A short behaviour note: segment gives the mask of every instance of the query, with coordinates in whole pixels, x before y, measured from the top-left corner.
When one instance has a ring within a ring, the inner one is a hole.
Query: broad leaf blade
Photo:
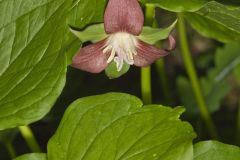
[[[103,16],[106,0],[72,0],[72,3],[70,9],[71,11],[68,17],[67,22],[70,26],[78,28],[82,28],[91,23],[98,23],[103,21]]]
[[[31,123],[40,119],[47,114],[60,94],[64,86],[67,66],[70,62],[71,57],[82,44],[70,33],[67,21],[72,15],[71,9],[72,5],[72,1],[66,0],[2,0],[0,4],[0,18],[0,91],[0,129],[10,128]],[[98,8],[98,6],[91,6],[81,11],[83,16],[85,11]],[[91,21],[101,21],[103,17],[96,16],[91,19]],[[85,25],[90,22],[83,20],[81,25]],[[81,4],[96,0],[91,0],[87,1],[81,1]],[[67,52],[68,58],[65,57]],[[101,7],[98,9],[103,10]]]
[[[47,160],[47,154],[43,153],[33,153],[29,154],[26,154],[18,157],[13,160]]]
[[[195,29],[200,33],[205,36],[213,38],[223,42],[229,42],[240,41],[240,10],[239,8],[235,9],[231,9],[226,6],[223,5],[215,2],[210,2],[212,3],[209,3],[199,11],[192,13],[184,13],[185,17],[192,26]]]
[[[236,146],[224,144],[216,141],[207,141],[203,142],[200,142],[194,145],[194,160],[239,160],[240,158],[240,148]]]
[[[151,105],[142,107],[142,102],[138,99],[136,97],[125,94],[115,93],[110,93],[102,95],[83,98],[76,101],[68,108],[55,135],[51,139],[48,144],[48,158],[52,160],[61,160],[65,159],[78,160],[84,159],[93,160],[129,159],[133,160],[144,159],[152,160],[160,157],[167,160],[174,160],[178,158],[180,160],[192,160],[192,146],[191,142],[195,135],[190,125],[186,122],[182,122],[178,119],[179,115],[183,112],[183,108],[170,109],[172,108],[155,105]]]
[[[3,8],[11,6],[11,7],[31,4],[34,3],[42,5],[35,7],[34,5],[23,15],[16,18],[9,22],[2,21],[4,25],[0,28],[1,36],[1,43],[5,45],[0,45],[1,55],[1,62],[5,61],[7,63],[0,63],[4,65],[0,70],[0,129],[24,125],[37,120],[43,117],[48,112],[58,96],[60,94],[65,82],[66,64],[66,59],[64,53],[63,43],[65,38],[62,34],[67,32],[67,25],[61,25],[67,10],[67,4],[64,0],[50,1],[42,0],[40,4],[39,0],[23,2],[25,1],[11,1],[4,1],[0,4]],[[13,8],[12,13],[17,15],[18,10]],[[20,7],[19,12],[24,9]],[[0,12],[5,12],[2,9]]]
[[[185,11],[191,12],[199,10],[202,7],[208,2],[213,1],[211,0],[140,0],[143,4],[148,3],[153,3],[162,8],[170,11],[177,12],[187,12]]]

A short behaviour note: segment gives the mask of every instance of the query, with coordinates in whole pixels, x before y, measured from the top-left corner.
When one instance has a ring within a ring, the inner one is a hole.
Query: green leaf
[[[13,160],[47,160],[47,154],[43,153],[29,153],[31,154],[26,154],[18,157]]]
[[[121,70],[119,71],[117,70],[117,66],[115,62],[113,62],[115,61],[111,62],[105,70],[105,74],[111,79],[118,78],[125,74],[126,73],[127,73],[130,67],[130,65],[126,63],[125,62]]]
[[[216,2],[212,2],[210,3],[209,3],[200,10],[196,12],[192,13],[184,13],[185,17],[192,26],[196,30],[203,35],[207,37],[213,38],[220,41],[225,42],[229,42],[240,41],[240,8],[232,9]]]
[[[68,0],[2,0],[0,4],[0,53],[0,130],[27,124],[37,121],[47,114],[60,94],[64,86],[67,66],[67,59],[69,64],[72,54],[77,52],[77,43],[79,43],[79,49],[81,43],[75,40],[73,35],[70,32],[67,22],[68,16],[73,16],[70,11],[72,5],[72,1]],[[90,6],[81,11],[83,16],[87,16],[88,11],[103,6]],[[86,1],[81,1],[81,6],[84,3],[97,2],[94,0],[90,0]],[[83,26],[91,21],[86,19],[82,21]],[[98,16],[90,18],[95,21],[101,17]],[[75,48],[68,48],[72,44]],[[70,56],[66,57],[67,52]]]
[[[184,12],[186,11],[191,12],[199,10],[202,7],[208,2],[213,1],[211,0],[139,0],[144,4],[149,3],[153,3],[162,8],[166,10],[172,11],[175,12]]]
[[[236,146],[230,145],[229,145],[215,141],[203,141],[205,142],[200,142],[194,145],[194,160],[239,160],[240,158],[240,148]]]
[[[159,28],[154,28],[145,26],[143,29],[142,33],[140,34],[139,39],[140,39],[145,42],[153,45],[157,42],[164,39],[167,39],[170,33],[174,28],[176,26],[177,20],[174,23],[167,28],[163,29]]]
[[[55,134],[50,140],[48,144],[48,158],[52,160],[61,160],[65,159],[78,160],[84,159],[93,160],[129,159],[134,160],[145,159],[152,160],[160,158],[166,160],[191,160],[193,155],[192,150],[192,140],[195,136],[192,128],[188,123],[180,121],[178,118],[184,109],[180,107],[173,109],[158,105],[154,105],[142,106],[142,102],[137,98],[128,94],[114,93],[110,93],[102,95],[81,98],[70,105],[65,113],[60,125]]]
[[[103,23],[99,24],[92,25],[86,28],[85,30],[81,31],[73,29],[71,29],[71,32],[77,37],[82,41],[80,42],[85,42],[90,41],[94,43],[99,41],[105,39],[107,36],[105,32]]]
[[[50,109],[54,103],[56,99],[60,94],[65,82],[66,66],[66,58],[64,54],[64,49],[63,42],[65,37],[63,36],[67,29],[67,25],[61,25],[67,10],[66,11],[67,3],[63,0],[54,1],[40,0],[29,0],[23,1],[7,0],[3,0],[0,5],[0,15],[14,15],[11,17],[5,17],[0,20],[0,43],[2,44],[0,47],[1,54],[0,59],[0,129],[14,127],[30,123],[42,118]]]
[[[70,8],[71,11],[68,17],[67,22],[71,26],[77,28],[82,28],[89,24],[102,22],[103,20],[103,15],[105,7],[106,0],[72,0],[72,4]]]

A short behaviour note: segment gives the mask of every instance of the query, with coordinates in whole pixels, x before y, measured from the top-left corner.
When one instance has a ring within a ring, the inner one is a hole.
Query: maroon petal
[[[141,32],[143,26],[144,18],[142,10],[138,2],[138,0],[109,0],[108,4],[105,11],[104,20],[104,24],[106,33],[109,34],[121,31],[124,31],[130,33],[134,35],[139,35]]]
[[[150,65],[155,61],[161,57],[168,55],[170,50],[174,49],[176,44],[175,39],[171,36],[169,36],[168,41],[169,41],[169,45],[168,49],[159,49],[140,40],[139,39],[137,50],[137,54],[138,55],[134,56],[134,65],[141,67],[149,66]]]
[[[104,40],[97,43],[92,44],[80,49],[80,52],[76,55],[73,58],[72,66],[81,70],[93,73],[99,73],[104,70],[107,66],[107,54],[102,52],[106,40]]]

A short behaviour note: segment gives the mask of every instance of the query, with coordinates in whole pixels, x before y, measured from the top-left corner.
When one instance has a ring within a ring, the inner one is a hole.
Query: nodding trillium
[[[73,58],[72,66],[79,69],[89,72],[94,73],[98,73],[102,71],[113,61],[116,63],[117,70],[120,71],[125,63],[131,65],[142,67],[151,65],[155,60],[168,54],[169,54],[169,51],[175,48],[175,41],[171,34],[168,38],[169,45],[168,49],[159,49],[143,41],[138,38],[143,29],[144,17],[142,10],[137,0],[109,0],[105,11],[104,18],[104,29],[107,35],[107,37],[100,41],[87,46],[80,49],[80,52],[76,55]]]

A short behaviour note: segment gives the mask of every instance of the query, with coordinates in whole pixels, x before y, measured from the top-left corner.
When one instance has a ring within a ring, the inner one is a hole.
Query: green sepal
[[[75,36],[79,38],[81,42],[85,42],[89,41],[94,43],[104,39],[108,36],[107,35],[105,32],[104,28],[104,24],[102,23],[98,24],[96,24],[89,26],[84,30],[76,30],[72,28],[70,30]]]
[[[141,40],[149,44],[153,45],[157,42],[164,39],[167,39],[169,35],[176,25],[178,20],[175,20],[169,27],[162,29],[164,28],[154,28],[145,26],[142,31],[142,33],[137,37]]]
[[[116,64],[113,60],[105,70],[105,72],[106,76],[107,76],[111,79],[119,78],[121,76],[127,73],[130,67],[130,65],[126,63],[125,62],[121,70],[119,71],[118,72]]]
[[[154,28],[146,26],[144,26],[142,32],[138,37],[141,40],[147,43],[152,45],[156,43],[158,41],[165,39],[167,39],[170,33],[174,28],[177,22],[177,20],[176,19],[169,27],[162,29],[164,28]],[[79,31],[81,30],[70,29],[70,30],[75,36],[79,38],[81,42],[87,42],[89,41],[93,43],[97,42],[104,39],[108,36],[105,32],[103,23],[99,24],[95,24],[88,27],[84,30]]]

